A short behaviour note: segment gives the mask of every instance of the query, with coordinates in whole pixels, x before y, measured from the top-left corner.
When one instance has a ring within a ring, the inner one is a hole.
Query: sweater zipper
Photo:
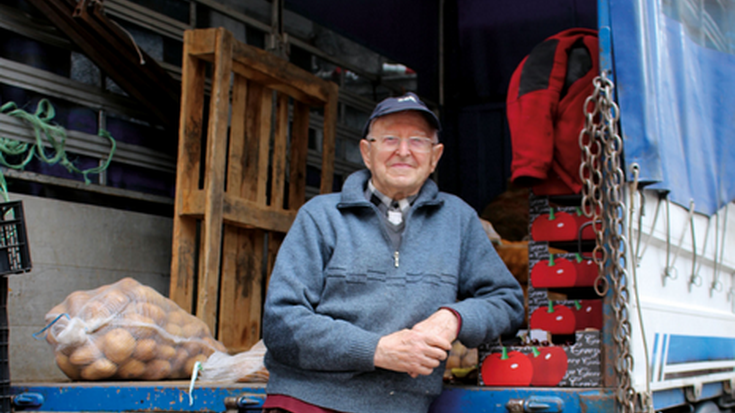
[[[396,250],[393,255],[394,259],[394,264],[397,269],[399,266],[399,252],[400,251]]]

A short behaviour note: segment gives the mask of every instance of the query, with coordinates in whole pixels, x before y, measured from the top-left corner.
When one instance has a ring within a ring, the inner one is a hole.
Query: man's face
[[[404,111],[382,116],[374,121],[368,137],[377,140],[373,142],[366,140],[360,142],[361,153],[366,167],[371,171],[373,183],[378,191],[394,199],[401,199],[416,194],[430,175],[434,171],[443,151],[443,144],[437,144],[430,147],[426,153],[411,148],[408,138],[427,138],[433,140],[435,136],[434,130],[421,113],[414,111]],[[396,148],[389,148],[381,144],[381,138],[387,136],[401,138],[400,142]]]

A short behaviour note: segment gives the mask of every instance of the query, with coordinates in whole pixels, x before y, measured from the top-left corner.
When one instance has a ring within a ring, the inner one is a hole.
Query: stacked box
[[[481,348],[479,384],[486,386],[501,386],[588,387],[599,386],[601,382],[601,351],[600,338],[603,325],[602,299],[596,295],[593,288],[598,281],[598,269],[593,257],[595,234],[591,219],[584,216],[580,210],[581,196],[566,196],[561,202],[550,202],[549,198],[531,195],[529,201],[529,231],[531,238],[528,243],[528,281],[527,292],[528,329],[545,334],[544,346],[533,346],[527,342]]]
[[[532,241],[561,242],[571,242],[581,240],[595,240],[595,234],[591,218],[586,217],[579,206],[551,206],[547,197],[538,197],[531,195],[529,203],[530,229],[530,233]]]
[[[535,345],[489,346],[481,347],[479,353],[480,363],[479,386],[513,387],[598,387],[602,382],[600,331],[576,331],[574,343],[567,345]]]

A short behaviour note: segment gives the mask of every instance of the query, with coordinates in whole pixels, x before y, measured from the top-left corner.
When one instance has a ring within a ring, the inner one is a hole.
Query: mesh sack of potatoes
[[[196,362],[204,362],[214,352],[226,352],[226,348],[213,338],[206,324],[151,288],[142,284],[131,278],[125,278],[115,283],[87,291],[75,291],[47,313],[45,319],[48,326],[46,341],[53,346],[57,366],[72,380],[156,380],[189,378]]]

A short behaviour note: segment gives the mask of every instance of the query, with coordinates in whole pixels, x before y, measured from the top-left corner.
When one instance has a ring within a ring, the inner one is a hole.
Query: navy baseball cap
[[[409,92],[404,95],[399,97],[393,97],[387,98],[377,104],[364,127],[363,134],[363,138],[367,136],[372,121],[377,118],[386,115],[398,112],[412,110],[418,111],[422,113],[430,124],[437,130],[437,132],[441,131],[441,126],[439,120],[433,111],[430,110],[419,98],[416,94]]]

